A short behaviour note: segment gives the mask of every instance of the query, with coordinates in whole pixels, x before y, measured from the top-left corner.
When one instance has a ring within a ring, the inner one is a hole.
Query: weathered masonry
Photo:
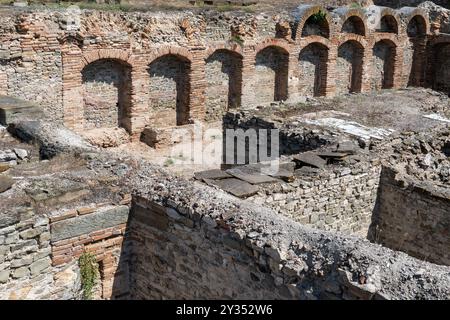
[[[405,7],[396,10],[385,7],[371,6],[360,9],[341,7],[329,12],[319,6],[303,5],[290,15],[282,14],[272,17],[242,13],[141,13],[124,13],[83,11],[13,12],[2,16],[2,27],[0,65],[1,93],[37,102],[44,106],[47,116],[79,132],[97,128],[123,128],[133,137],[138,139],[145,128],[158,129],[190,124],[196,121],[212,121],[220,119],[224,111],[287,100],[294,102],[305,96],[333,96],[347,93],[414,86],[429,86],[442,91],[449,91],[450,75],[446,67],[450,50],[450,36],[437,30],[430,31],[430,20],[426,9]]]

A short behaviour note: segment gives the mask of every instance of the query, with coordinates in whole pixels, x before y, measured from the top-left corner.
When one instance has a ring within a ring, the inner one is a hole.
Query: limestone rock
[[[9,189],[13,186],[14,182],[14,181],[11,177],[3,175],[0,175],[0,193],[1,193]]]

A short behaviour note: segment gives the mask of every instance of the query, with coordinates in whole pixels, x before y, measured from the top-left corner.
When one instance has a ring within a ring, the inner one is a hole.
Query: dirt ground
[[[421,132],[440,125],[441,121],[424,118],[423,115],[434,114],[450,119],[450,100],[448,96],[428,89],[414,88],[402,90],[386,90],[380,93],[362,94],[351,94],[334,98],[311,98],[304,103],[274,105],[254,111],[256,116],[268,117],[282,121],[291,121],[295,118],[317,118],[331,116],[350,121],[354,121],[366,126],[394,130],[399,132],[406,131]],[[193,154],[188,143],[179,147],[176,151],[170,147],[156,150],[141,142],[125,143],[115,148],[109,148],[111,151],[129,155],[138,154],[144,158],[158,164],[162,165],[174,173],[190,177],[197,171],[220,168],[219,164],[211,164],[207,166],[203,164],[192,164],[189,160]],[[222,128],[220,123],[210,124],[210,127]]]
[[[283,104],[262,109],[257,113],[265,115],[272,115],[284,119],[301,116],[308,114],[320,112],[325,115],[324,111],[335,111],[340,113],[338,117],[344,120],[355,121],[361,124],[371,127],[377,127],[399,131],[424,131],[437,125],[439,121],[425,118],[422,115],[437,114],[443,117],[450,119],[450,98],[446,95],[429,89],[417,88],[409,88],[401,90],[385,90],[379,93],[357,94],[350,94],[330,99],[326,98],[310,98],[305,103],[293,104]]]

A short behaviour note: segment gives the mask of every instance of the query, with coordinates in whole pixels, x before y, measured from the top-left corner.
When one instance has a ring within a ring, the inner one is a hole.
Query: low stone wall
[[[366,235],[371,221],[372,214],[375,204],[378,188],[380,168],[379,161],[375,159],[371,162],[364,163],[360,168],[340,167],[319,172],[310,176],[306,175],[297,176],[295,182],[268,185],[262,191],[248,200],[267,206],[303,224],[311,225],[319,229],[338,231],[349,234],[358,233]]]
[[[170,193],[161,193],[150,187],[141,190],[134,200],[129,221],[132,242],[131,287],[131,297],[139,299],[171,299],[175,298],[204,299],[395,299],[446,298],[449,293],[448,267],[433,265],[355,237],[344,237],[321,231],[314,231],[262,207],[258,207],[202,186],[191,186],[179,181],[170,186]]]
[[[405,252],[417,258],[439,264],[450,265],[450,254],[448,249],[450,245],[450,199],[449,194],[439,194],[436,189],[418,186],[396,178],[396,172],[391,169],[384,167],[381,176],[379,193],[369,236],[370,240],[382,244],[387,247]]]

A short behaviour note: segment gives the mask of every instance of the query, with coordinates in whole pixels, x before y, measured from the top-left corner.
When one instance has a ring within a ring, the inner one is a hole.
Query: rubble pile
[[[401,174],[406,174],[422,181],[428,181],[433,182],[440,186],[447,188],[450,186],[450,126],[446,125],[438,128],[434,131],[430,132],[406,132],[396,135],[388,144],[384,144],[378,152],[388,155],[385,160]]]

